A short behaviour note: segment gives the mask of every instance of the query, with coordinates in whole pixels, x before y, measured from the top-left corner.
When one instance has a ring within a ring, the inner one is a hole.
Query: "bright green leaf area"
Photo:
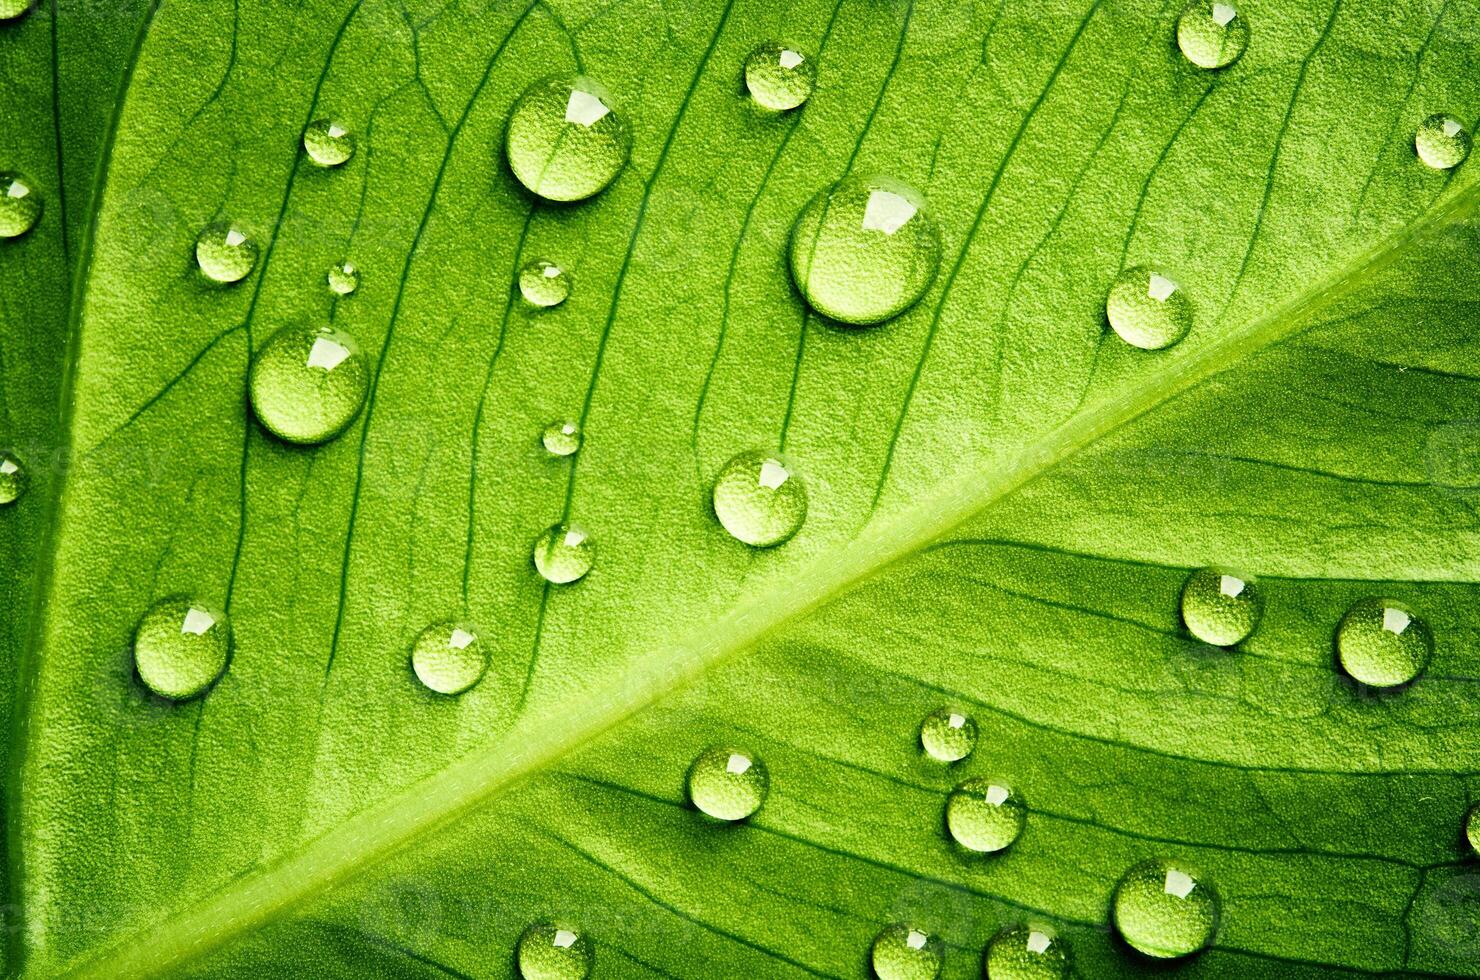
[[[1109,933],[1108,900],[1121,873],[1149,857],[1180,860],[1215,884],[1224,910],[1213,947],[1177,970],[1200,978],[1480,972],[1480,869],[1461,846],[1464,811],[1480,794],[1480,524],[1480,234],[1471,164],[1439,173],[1415,159],[1413,129],[1430,114],[1480,115],[1479,13],[1464,3],[1250,2],[1248,51],[1232,67],[1208,73],[1177,53],[1174,3],[919,0],[629,2],[240,4],[202,0],[131,13],[114,32],[35,14],[0,33],[20,168],[81,207],[0,248],[6,440],[54,437],[57,379],[68,373],[68,449],[34,623],[24,597],[53,496],[46,484],[0,516],[12,589],[3,654],[32,639],[14,709],[24,721],[9,816],[17,968],[30,976],[511,977],[517,936],[533,921],[562,921],[591,938],[597,977],[866,977],[872,937],[900,923],[944,939],[946,977],[980,976],[982,948],[1003,925],[1046,922],[1070,943],[1079,977],[1161,973]],[[804,203],[841,175],[871,171],[920,187],[941,226],[942,271],[917,307],[878,328],[844,328],[808,315],[785,270],[787,232]],[[609,88],[635,135],[631,164],[604,193],[577,205],[538,204],[509,175],[500,149],[509,106],[536,78],[580,71]],[[282,444],[253,421],[243,396],[249,355],[284,325],[333,326],[358,340],[374,370],[367,407],[345,434],[318,448]],[[182,591],[230,614],[235,641],[229,672],[203,699],[177,704],[150,697],[133,675],[130,634],[153,601]],[[781,452],[808,488],[807,522],[788,544],[757,552],[728,537],[709,511],[709,481],[741,450]],[[1340,679],[1331,635],[1353,600],[1396,598],[1426,617],[1438,649],[1418,682],[1380,695]],[[1177,597],[1188,571],[1214,563],[1257,577],[1267,603],[1260,628],[1232,651],[1201,646],[1180,626]],[[1195,311],[1188,337],[1162,352],[1131,349],[1104,325],[1105,289],[1134,264],[1172,275]],[[950,786],[974,775],[1004,781],[1029,804],[1026,830],[1005,853],[968,859],[949,845],[941,813]],[[766,762],[770,796],[748,823],[719,827],[686,805],[684,772],[713,744],[740,745]],[[480,685],[453,699],[423,689],[408,664],[415,636],[444,619],[474,624],[492,663]],[[816,56],[818,89],[800,111],[769,114],[745,97],[743,58],[770,37]],[[598,545],[595,569],[571,586],[546,585],[529,562],[533,541],[557,522],[579,522]],[[224,220],[260,243],[256,271],[235,286],[207,284],[193,266],[195,235]],[[918,723],[944,705],[977,719],[976,753],[949,768],[921,755]],[[571,270],[571,297],[546,310],[518,298],[516,271],[539,258]],[[302,157],[302,129],[324,117],[355,133],[356,155],[331,171]],[[539,444],[547,423],[579,422],[581,451],[558,459]],[[108,36],[96,79],[65,97],[91,33]],[[325,273],[346,259],[361,271],[354,295],[331,294]]]

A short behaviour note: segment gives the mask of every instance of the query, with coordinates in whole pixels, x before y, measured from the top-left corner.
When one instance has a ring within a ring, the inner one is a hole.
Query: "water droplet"
[[[1216,646],[1229,647],[1245,640],[1258,625],[1263,609],[1263,596],[1253,579],[1218,568],[1208,567],[1193,571],[1186,580],[1181,595],[1181,614],[1185,624],[1195,638]]]
[[[579,425],[572,421],[559,421],[550,423],[542,433],[542,442],[545,449],[553,455],[563,457],[572,455],[579,450],[582,440],[582,432]]]
[[[330,168],[342,165],[353,156],[355,149],[355,138],[346,128],[335,122],[325,119],[320,119],[311,123],[304,132],[302,140],[305,151],[313,162],[321,167]]]
[[[584,936],[575,930],[550,923],[538,923],[527,928],[518,940],[517,951],[518,967],[522,980],[584,980],[592,970],[594,954],[591,944]]]
[[[15,455],[7,451],[0,451],[0,506],[12,504],[23,495],[28,485],[29,477],[25,467]]]
[[[135,667],[140,680],[155,694],[176,701],[192,698],[203,693],[219,679],[226,669],[231,647],[230,629],[225,615],[186,596],[173,596],[161,600],[149,609],[138,625],[134,639]]]
[[[0,238],[15,238],[29,231],[37,224],[43,209],[42,197],[27,178],[16,172],[0,172]]]
[[[1472,851],[1476,856],[1480,856],[1480,801],[1471,806],[1466,815],[1465,822],[1465,833],[1466,839]]]
[[[432,691],[448,695],[460,694],[474,686],[482,677],[488,665],[488,656],[479,638],[470,626],[454,622],[439,622],[426,627],[415,640],[411,653],[412,666],[419,680]]]
[[[1106,315],[1111,326],[1122,339],[1135,347],[1150,350],[1163,348],[1175,343],[1185,335],[1192,325],[1191,306],[1184,292],[1174,280],[1145,266],[1137,266],[1122,271],[1113,282],[1106,298]]]
[[[712,499],[715,513],[721,524],[734,538],[756,547],[771,547],[789,540],[801,526],[806,516],[807,502],[804,485],[785,464],[774,456],[752,451],[736,455],[722,468],[715,480]]]
[[[946,824],[951,836],[959,845],[973,852],[988,853],[1000,851],[1012,844],[1022,832],[1027,818],[1027,806],[1021,797],[1004,784],[989,779],[975,778],[961,782],[948,793],[945,811]]]
[[[977,726],[974,720],[963,713],[952,709],[942,708],[927,716],[921,725],[920,736],[922,747],[934,759],[945,762],[955,762],[966,758],[974,749],[977,737]]]
[[[592,569],[595,558],[595,544],[585,531],[574,525],[562,523],[551,527],[534,543],[533,560],[540,575],[551,583],[562,584],[574,582],[584,577]]]
[[[1177,43],[1183,54],[1192,64],[1205,69],[1214,69],[1226,67],[1238,59],[1247,48],[1250,32],[1247,20],[1233,4],[1214,0],[1196,0],[1183,9],[1177,23]]]
[[[756,103],[764,108],[776,111],[791,110],[805,103],[815,89],[816,61],[796,47],[767,41],[754,49],[746,58],[744,66],[745,83],[750,94]]]
[[[739,821],[752,816],[764,803],[769,787],[768,772],[764,763],[749,752],[726,747],[711,747],[699,755],[691,765],[688,775],[688,794],[693,805],[708,816],[725,821]]]
[[[289,326],[276,332],[253,358],[249,379],[249,396],[254,415],[271,433],[288,442],[300,444],[319,444],[339,434],[353,421],[362,408],[369,388],[370,366],[350,336],[328,327]]]
[[[1132,867],[1119,881],[1113,897],[1113,921],[1122,938],[1133,948],[1148,956],[1164,959],[1186,956],[1200,951],[1211,942],[1218,923],[1220,903],[1215,891],[1195,874],[1175,864],[1159,860],[1151,860]]]
[[[535,260],[524,265],[520,271],[518,281],[520,293],[527,302],[536,307],[547,308],[557,306],[568,298],[572,287],[572,278],[568,271],[557,265],[545,260]]]
[[[34,5],[37,0],[0,0],[0,21],[7,21],[15,19],[28,12]]]
[[[258,247],[248,236],[226,223],[217,223],[207,227],[197,238],[195,250],[197,262],[202,273],[208,278],[219,283],[234,283],[246,277],[254,268],[258,255]]]
[[[327,282],[330,290],[337,295],[346,296],[355,292],[359,284],[359,271],[352,263],[345,261],[330,267],[327,276]]]
[[[900,181],[879,176],[850,176],[814,197],[799,215],[790,240],[790,270],[798,289],[817,312],[835,320],[852,324],[873,324],[895,317],[916,303],[937,276],[940,254],[940,234],[921,193]]]
[[[1395,600],[1380,598],[1366,598],[1354,603],[1340,621],[1336,633],[1336,649],[1342,668],[1355,680],[1372,687],[1390,687],[1410,683],[1425,669],[1433,652],[1434,641],[1428,624],[1406,605]]]
[[[1043,926],[1020,925],[1000,931],[989,942],[985,957],[985,975],[988,980],[1064,980],[1070,976],[1070,958],[1067,944],[1059,940],[1051,929]]]
[[[573,201],[587,198],[607,187],[627,163],[631,145],[630,135],[608,92],[598,82],[583,76],[546,78],[533,84],[515,102],[507,128],[506,148],[509,164],[516,178],[531,192],[550,201]]]
[[[891,925],[882,930],[873,941],[871,956],[873,971],[880,980],[933,980],[940,975],[944,954],[944,944],[939,938],[905,925]]]
[[[1419,126],[1415,135],[1415,151],[1422,162],[1431,168],[1445,170],[1455,167],[1465,160],[1471,148],[1472,138],[1468,131],[1457,118],[1446,113],[1437,113],[1426,118]]]

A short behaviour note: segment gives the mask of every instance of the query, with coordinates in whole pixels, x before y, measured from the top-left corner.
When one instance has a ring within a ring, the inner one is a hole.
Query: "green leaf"
[[[942,936],[948,976],[978,975],[982,947],[1003,924],[1043,917],[1067,935],[1085,977],[1156,972],[1106,931],[1109,896],[1121,872],[1149,856],[1195,863],[1224,899],[1218,939],[1188,972],[1241,978],[1393,971],[1476,972],[1474,876],[1458,844],[1476,762],[1475,497],[1476,191],[1468,170],[1431,172],[1413,157],[1412,132],[1433,111],[1475,117],[1474,10],[1428,3],[1396,10],[1276,1],[1249,8],[1250,48],[1234,66],[1209,74],[1178,55],[1172,5],[922,2],[422,5],[313,1],[288,9],[207,2],[159,8],[130,67],[80,290],[67,472],[29,686],[18,829],[27,972],[39,975],[509,976],[515,939],[532,921],[568,919],[591,937],[603,976],[864,976],[873,935],[901,922]],[[807,315],[782,259],[792,219],[821,186],[878,170],[924,189],[942,230],[943,269],[917,308],[876,329],[837,328]],[[614,92],[635,136],[631,165],[606,192],[578,206],[536,205],[502,164],[502,127],[515,97],[541,75],[581,70]],[[248,357],[282,326],[332,324],[360,341],[375,371],[366,410],[343,436],[318,448],[288,447],[257,426],[243,402]],[[152,601],[182,591],[230,612],[236,644],[229,672],[204,699],[176,705],[149,698],[132,674],[130,633]],[[1433,625],[1439,649],[1424,679],[1379,698],[1340,681],[1330,638],[1349,602],[1372,593],[1407,601]],[[708,509],[709,480],[733,454],[783,450],[809,488],[805,527],[780,549],[753,552],[726,536]],[[1268,603],[1261,628],[1235,651],[1209,651],[1181,630],[1177,595],[1188,570],[1216,562],[1258,575]],[[1132,349],[1104,327],[1103,298],[1117,272],[1143,263],[1175,275],[1195,309],[1188,338],[1159,353]],[[965,774],[1004,779],[1029,801],[1028,829],[1003,856],[967,861],[949,847],[941,817],[946,791]],[[714,827],[685,805],[684,771],[699,750],[747,745],[770,769],[770,798],[746,826]],[[407,654],[422,627],[451,617],[476,623],[493,661],[481,684],[453,700],[418,687]],[[817,54],[818,90],[797,113],[761,114],[744,98],[739,65],[768,36]],[[226,219],[262,244],[256,271],[237,286],[205,286],[191,267],[195,234]],[[595,570],[572,586],[543,585],[529,563],[535,537],[566,519],[582,522],[599,548]],[[918,722],[941,704],[961,705],[983,728],[972,760],[950,770],[920,758]],[[571,298],[545,312],[517,300],[515,271],[542,256],[573,270]],[[319,117],[342,121],[360,148],[345,166],[323,171],[302,158],[299,134]],[[556,418],[579,419],[586,439],[574,458],[546,455],[538,434]],[[346,257],[363,271],[356,294],[332,299],[323,275]]]

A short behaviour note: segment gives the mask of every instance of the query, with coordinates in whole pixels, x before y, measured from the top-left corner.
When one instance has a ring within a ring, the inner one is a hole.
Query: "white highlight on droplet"
[[[553,939],[553,946],[563,949],[571,947],[576,942],[578,938],[577,934],[568,930],[561,929],[557,929]]]
[[[554,278],[559,276],[562,271],[560,267],[553,265],[546,265],[542,271],[542,275],[546,278]]]
[[[7,196],[14,199],[18,199],[23,198],[30,193],[30,189],[26,184],[19,180],[13,180],[7,190]]]
[[[732,753],[728,758],[726,765],[727,772],[737,775],[743,774],[751,768],[752,764],[752,760],[744,755],[736,753]]]
[[[331,123],[327,130],[329,136],[336,139],[345,135],[347,131],[342,127],[337,124]]]
[[[1178,898],[1186,898],[1194,889],[1196,885],[1192,877],[1179,870],[1171,869],[1166,872],[1164,887],[1164,892]]]
[[[1231,598],[1239,596],[1244,590],[1247,583],[1235,576],[1225,574],[1220,577],[1220,592],[1224,595]]]
[[[0,474],[9,475],[18,471],[19,467],[13,460],[7,458],[0,461]]]
[[[887,235],[892,235],[902,227],[918,212],[918,208],[904,196],[887,190],[876,189],[871,191],[866,207],[862,225],[862,229],[880,231]]]
[[[948,718],[948,727],[955,729],[959,729],[963,727],[965,723],[965,717],[959,714],[951,713]]]
[[[576,427],[574,423],[567,422],[561,427],[561,432],[566,435],[573,435],[576,431]]]
[[[449,638],[448,644],[450,648],[458,650],[464,649],[469,645],[476,640],[476,636],[470,632],[456,627],[452,632]]]
[[[1044,933],[1037,931],[1031,931],[1027,943],[1028,950],[1036,954],[1041,954],[1048,950],[1052,942],[1051,937]]]
[[[784,48],[780,53],[779,58],[780,67],[790,70],[801,64],[804,60],[803,56],[798,52]]]
[[[998,806],[1005,802],[1010,795],[1010,791],[1005,787],[998,785],[991,785],[987,790],[985,796],[986,801],[991,805]]]
[[[311,347],[306,366],[320,368],[326,371],[332,371],[352,354],[347,347],[333,340],[323,337],[317,337]]]
[[[907,935],[906,940],[907,945],[912,949],[918,950],[924,948],[928,940],[928,936],[921,932],[914,930],[910,930]]]
[[[1458,121],[1452,118],[1446,118],[1442,125],[1443,132],[1446,137],[1453,137],[1461,131],[1462,127]]]
[[[1212,18],[1216,25],[1221,27],[1225,26],[1233,20],[1237,15],[1236,9],[1231,5],[1219,3],[1214,3],[1212,7]]]
[[[1383,629],[1396,635],[1401,635],[1407,628],[1411,622],[1411,617],[1402,610],[1386,606],[1383,611]]]
[[[758,478],[759,485],[771,490],[775,490],[782,486],[789,478],[790,474],[780,462],[773,459],[767,459],[762,464]]]
[[[246,241],[246,235],[233,228],[227,231],[225,238],[225,244],[229,246],[234,247],[241,245]]]
[[[588,127],[596,123],[612,111],[597,96],[575,88],[569,95],[565,115],[566,122]]]
[[[188,610],[181,627],[182,634],[201,635],[215,625],[216,621],[215,617],[207,611],[192,606]]]
[[[1150,277],[1147,293],[1149,297],[1159,302],[1164,302],[1177,290],[1178,284],[1169,278],[1153,272]]]
[[[567,531],[564,537],[564,544],[568,547],[576,547],[582,544],[586,539],[586,534],[580,530],[572,529]]]

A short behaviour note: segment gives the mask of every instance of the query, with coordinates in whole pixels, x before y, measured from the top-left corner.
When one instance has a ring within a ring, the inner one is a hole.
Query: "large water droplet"
[[[1336,633],[1337,654],[1342,667],[1355,680],[1372,687],[1391,687],[1411,682],[1425,669],[1433,652],[1433,637],[1428,624],[1402,602],[1383,598],[1367,598],[1354,603],[1340,621]]]
[[[999,932],[989,942],[985,956],[984,970],[987,980],[1063,980],[1070,976],[1070,960],[1068,946],[1057,938],[1051,929],[1041,926],[1018,925]]]
[[[1438,113],[1428,117],[1419,126],[1415,134],[1415,151],[1422,162],[1432,168],[1442,170],[1451,169],[1464,161],[1471,149],[1472,139],[1466,128],[1456,117],[1446,113]]]
[[[19,17],[29,11],[34,5],[37,0],[0,0],[0,21],[8,21]]]
[[[944,944],[939,938],[905,925],[891,925],[881,931],[872,943],[871,960],[874,973],[881,980],[932,980],[940,976],[944,954]]]
[[[939,232],[922,195],[901,181],[879,176],[850,176],[813,198],[798,217],[790,239],[790,269],[797,287],[814,310],[835,320],[852,324],[873,324],[896,316],[917,302],[937,275],[940,253]]]
[[[1226,647],[1235,645],[1248,637],[1257,626],[1263,612],[1263,596],[1253,579],[1218,568],[1209,567],[1193,571],[1186,580],[1181,597],[1182,618],[1192,635],[1206,643]]]
[[[251,273],[258,258],[258,247],[246,234],[225,223],[216,223],[203,230],[197,238],[195,252],[199,268],[206,277],[218,283],[233,283],[241,280]]]
[[[23,495],[28,485],[29,479],[28,473],[19,458],[7,451],[0,451],[0,506],[12,504]]]
[[[346,128],[335,122],[325,119],[313,121],[303,133],[303,146],[310,159],[319,166],[328,168],[342,165],[353,156],[355,149],[355,141],[353,136]]]
[[[1464,830],[1466,839],[1471,850],[1476,856],[1480,856],[1480,801],[1470,807],[1466,814]]]
[[[518,279],[519,292],[527,302],[536,307],[547,308],[558,305],[568,299],[572,286],[572,277],[564,268],[545,260],[533,260],[521,268]]]
[[[231,645],[229,625],[224,614],[184,596],[172,596],[159,601],[144,615],[137,628],[134,639],[135,666],[139,678],[155,694],[173,700],[185,700],[202,694],[222,676],[228,663]]]
[[[1012,844],[1022,832],[1027,819],[1027,807],[1021,796],[1002,783],[987,779],[975,778],[961,782],[948,793],[945,812],[947,828],[955,842],[970,851],[988,853],[1000,851]]]
[[[253,358],[249,379],[249,396],[254,415],[271,433],[286,441],[299,444],[314,444],[328,440],[343,431],[359,413],[369,390],[370,365],[351,338],[329,327],[288,326],[276,332]]]
[[[331,266],[327,274],[327,284],[332,292],[341,296],[346,296],[355,292],[359,284],[359,272],[356,266],[347,261]]]
[[[544,430],[541,437],[544,448],[553,455],[563,457],[572,455],[579,450],[582,440],[582,434],[579,424],[573,421],[557,421],[549,424]]]
[[[1106,315],[1111,326],[1120,337],[1128,343],[1142,349],[1160,349],[1177,342],[1187,333],[1193,323],[1191,305],[1181,287],[1170,278],[1144,265],[1123,270],[1112,283],[1106,299]]]
[[[732,458],[721,470],[715,480],[712,497],[715,514],[724,528],[738,540],[756,547],[771,547],[789,540],[801,526],[806,516],[807,500],[804,485],[779,458],[759,452],[744,452]]]
[[[922,747],[932,758],[945,762],[955,762],[965,758],[973,751],[977,737],[977,725],[973,719],[961,712],[952,709],[942,708],[928,715],[921,724],[920,735]]]
[[[459,694],[473,687],[482,677],[488,665],[488,655],[476,633],[468,626],[454,622],[439,622],[426,627],[414,642],[411,654],[412,666],[419,680],[428,688],[437,693],[449,695]]]
[[[538,923],[527,928],[517,942],[517,963],[522,980],[584,980],[590,973],[593,965],[594,953],[591,943],[576,930],[549,923]]]
[[[764,803],[769,787],[768,772],[763,762],[750,752],[726,747],[711,747],[699,755],[690,766],[687,780],[689,797],[694,806],[709,816],[722,821],[742,821],[754,814]]]
[[[1205,948],[1213,938],[1219,915],[1219,899],[1209,884],[1181,866],[1161,860],[1150,860],[1132,867],[1120,880],[1113,896],[1113,921],[1122,938],[1133,948],[1151,957],[1167,959],[1189,955]]]
[[[574,582],[585,576],[593,568],[595,557],[595,544],[585,531],[574,525],[562,523],[551,527],[534,543],[533,560],[539,574],[551,583],[562,584]]]
[[[747,57],[744,66],[745,83],[751,96],[758,105],[774,111],[784,111],[796,108],[806,102],[814,90],[817,70],[814,59],[802,53],[799,48],[770,41],[757,46]]]
[[[19,173],[11,172],[0,172],[0,238],[15,238],[28,232],[37,224],[43,209],[42,199],[29,180]]]
[[[510,167],[519,181],[534,194],[555,201],[573,201],[587,198],[606,188],[626,164],[631,146],[630,135],[609,94],[599,83],[583,76],[546,78],[531,85],[514,104],[506,132],[506,150]]]
[[[1177,43],[1183,54],[1192,64],[1205,69],[1217,69],[1231,64],[1239,58],[1247,47],[1250,32],[1247,20],[1233,4],[1214,0],[1196,0],[1181,11],[1177,24]]]

